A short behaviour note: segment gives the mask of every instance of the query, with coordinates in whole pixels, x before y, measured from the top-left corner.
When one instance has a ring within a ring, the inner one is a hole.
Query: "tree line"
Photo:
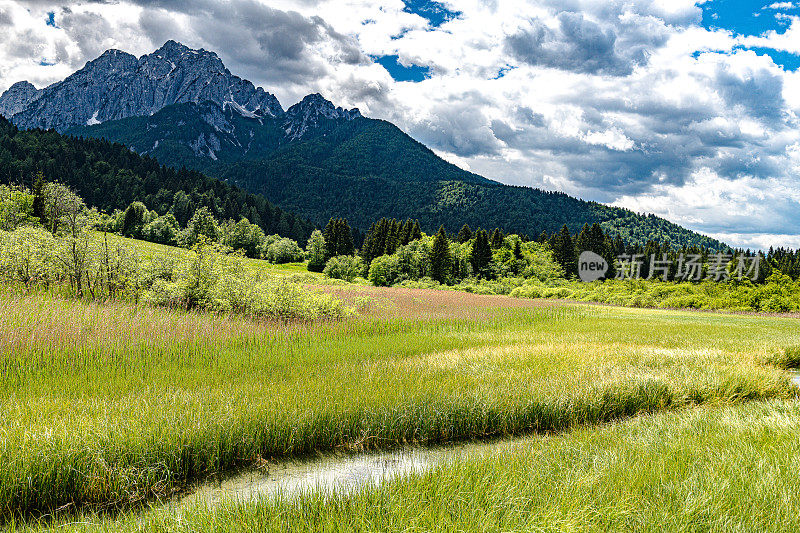
[[[47,180],[60,182],[74,190],[87,204],[107,213],[125,209],[133,202],[141,202],[148,210],[163,215],[171,212],[179,225],[185,226],[198,209],[205,208],[218,220],[238,220],[245,218],[268,234],[277,234],[304,243],[314,228],[313,224],[270,203],[264,196],[246,192],[239,188],[195,171],[169,168],[146,156],[140,156],[125,146],[97,139],[86,139],[66,136],[53,131],[31,130],[21,131],[0,116],[0,183],[34,188],[37,176],[41,174]]]

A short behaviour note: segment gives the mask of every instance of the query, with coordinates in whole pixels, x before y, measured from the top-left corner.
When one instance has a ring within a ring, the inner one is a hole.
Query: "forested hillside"
[[[452,233],[466,223],[474,227],[498,228],[533,237],[543,232],[554,233],[565,224],[575,233],[585,224],[600,223],[607,232],[618,233],[629,244],[645,245],[649,239],[665,242],[674,247],[699,246],[714,249],[724,248],[724,244],[661,219],[533,188],[507,186],[463,170],[447,162],[388,122],[360,117],[353,119],[327,118],[324,111],[333,105],[318,98],[305,100],[288,111],[299,108],[297,115],[317,115],[312,125],[302,124],[302,135],[287,135],[287,131],[298,125],[287,118],[247,117],[229,108],[223,110],[211,103],[185,104],[167,107],[152,116],[132,118],[69,130],[73,134],[100,137],[120,142],[171,166],[185,165],[264,196],[283,208],[323,226],[332,217],[346,217],[357,230],[365,231],[372,222],[383,217],[419,220],[424,232],[433,233],[442,225]]]
[[[122,145],[95,139],[77,139],[49,131],[34,130],[21,131],[0,116],[0,182],[32,186],[39,172],[45,180],[62,182],[77,191],[89,205],[108,212],[118,209],[125,209],[132,201],[141,201],[150,209],[162,214],[171,211],[181,225],[185,225],[198,208],[205,206],[220,220],[246,218],[258,225],[268,234],[277,233],[303,242],[313,230],[312,224],[272,204],[261,195],[251,193],[193,170],[166,168],[152,158],[141,156]]]

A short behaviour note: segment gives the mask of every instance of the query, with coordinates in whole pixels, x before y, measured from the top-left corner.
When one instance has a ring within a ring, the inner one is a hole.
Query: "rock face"
[[[194,50],[174,41],[169,41],[157,51],[139,58],[118,50],[109,50],[64,80],[39,91],[27,82],[17,83],[0,97],[0,112],[13,118],[13,122],[20,128],[53,128],[62,132],[72,126],[89,125],[135,116],[148,116],[167,106],[178,103],[211,101],[223,108],[230,106],[245,116],[277,117],[285,113],[275,96],[230,73],[215,53],[203,50]]]
[[[0,115],[10,118],[21,111],[34,100],[38,98],[40,92],[30,83],[26,81],[14,83],[0,98]]]
[[[352,120],[362,116],[358,109],[346,110],[335,105],[318,94],[307,95],[301,102],[289,108],[286,114],[284,125],[286,133],[290,140],[302,138],[309,130],[317,127],[322,119],[337,119]]]

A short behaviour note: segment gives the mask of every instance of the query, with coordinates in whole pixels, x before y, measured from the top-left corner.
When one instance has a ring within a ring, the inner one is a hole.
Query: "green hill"
[[[433,232],[441,225],[453,233],[466,223],[473,227],[501,228],[508,232],[538,236],[543,230],[553,234],[565,224],[575,233],[586,223],[599,223],[608,231],[619,234],[629,244],[643,244],[652,238],[676,246],[703,246],[715,249],[725,248],[722,243],[659,218],[533,188],[504,185],[463,170],[447,162],[388,122],[365,118],[328,118],[311,107],[303,108],[305,100],[279,117],[245,116],[229,108],[224,110],[211,103],[174,105],[148,117],[138,117],[70,129],[71,134],[103,138],[124,144],[167,165],[191,167],[265,197],[280,206],[320,225],[332,217],[344,216],[357,228],[364,230],[381,217],[418,219],[426,232]],[[291,122],[299,115],[306,122]],[[302,130],[300,137],[288,132]]]

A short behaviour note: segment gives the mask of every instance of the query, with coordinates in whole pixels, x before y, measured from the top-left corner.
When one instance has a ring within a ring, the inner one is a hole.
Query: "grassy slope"
[[[272,456],[297,455],[335,447],[386,447],[408,442],[422,443],[565,428],[607,421],[639,412],[677,408],[698,403],[725,403],[793,394],[786,375],[759,362],[783,346],[800,342],[795,320],[617,309],[529,308],[469,314],[454,303],[457,318],[417,319],[400,309],[401,319],[387,321],[383,315],[345,323],[281,329],[244,320],[121,305],[95,306],[35,297],[0,296],[0,344],[3,348],[0,433],[0,504],[5,514],[54,509],[68,504],[124,507],[147,497],[169,495],[193,479]],[[510,300],[494,297],[491,306],[501,307]],[[461,307],[469,307],[474,297],[465,293]]]
[[[189,253],[186,249],[123,237],[119,235],[109,233],[105,234],[99,232],[95,234],[97,239],[101,240],[107,236],[110,246],[119,246],[134,250],[138,253],[146,256],[161,257],[167,256],[172,257],[188,257]],[[264,260],[244,258],[240,259],[244,267],[251,271],[262,274],[290,276],[300,276],[316,283],[325,283],[329,280],[320,273],[313,273],[308,271],[305,263],[274,264]]]

